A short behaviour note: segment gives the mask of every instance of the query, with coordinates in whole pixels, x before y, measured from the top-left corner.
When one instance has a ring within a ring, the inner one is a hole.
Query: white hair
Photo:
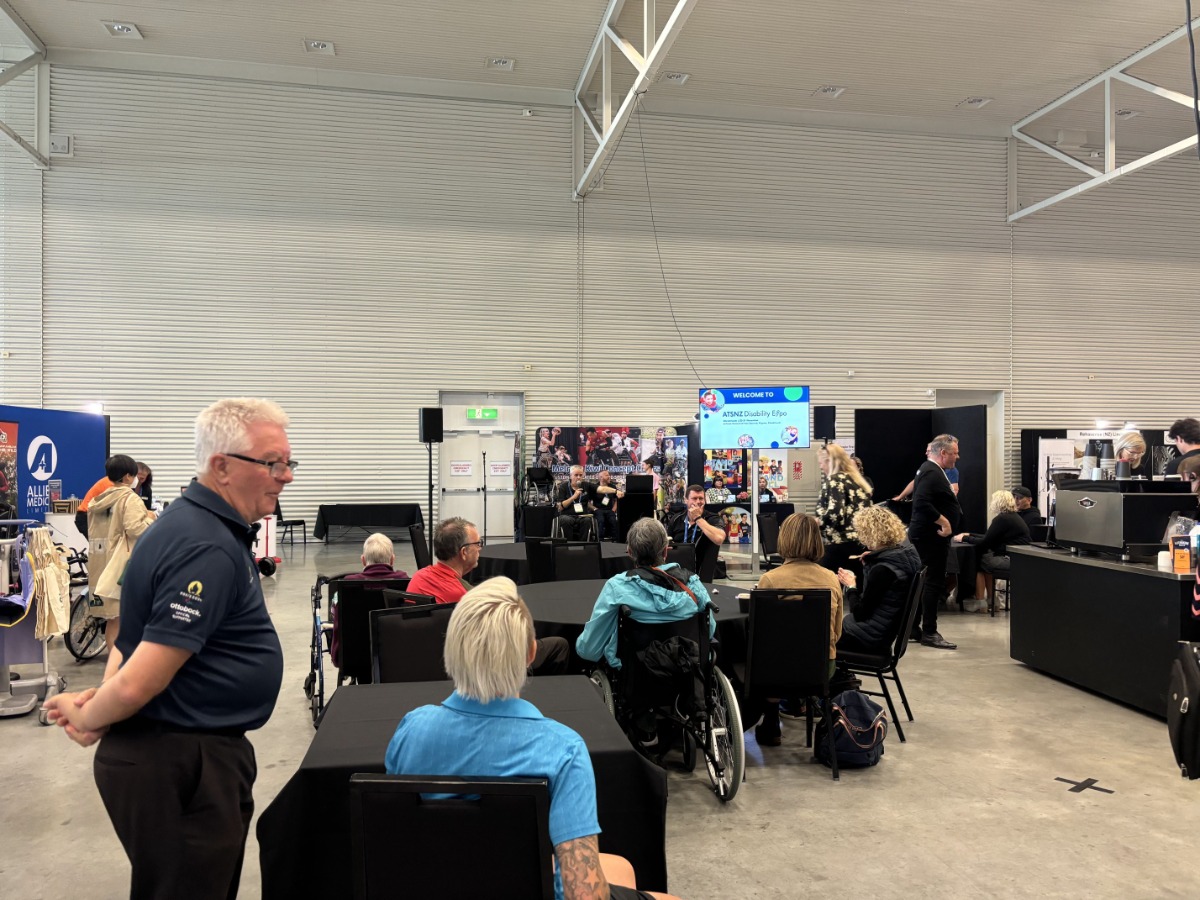
[[[362,557],[367,565],[378,564],[391,564],[394,558],[394,548],[392,540],[382,533],[373,533],[364,541]]]
[[[215,455],[225,453],[242,453],[250,448],[249,427],[263,421],[286,429],[289,423],[288,416],[278,405],[269,400],[254,398],[228,398],[217,401],[202,411],[195,420],[195,447],[197,474],[204,475],[208,473],[211,459]]]
[[[449,621],[444,648],[444,666],[460,695],[484,703],[497,699],[516,698],[525,684],[530,650],[535,640],[534,624],[530,612],[518,595],[516,583],[506,577],[496,577],[486,581],[467,592],[457,604]]]

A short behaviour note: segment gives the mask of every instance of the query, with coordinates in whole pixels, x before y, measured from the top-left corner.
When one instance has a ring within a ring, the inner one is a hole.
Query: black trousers
[[[535,676],[548,675],[559,675],[566,674],[570,659],[570,650],[568,642],[563,637],[549,637],[536,640],[536,656],[529,668],[530,674]]]
[[[597,540],[605,540],[616,541],[619,531],[617,513],[611,509],[597,509],[594,513],[595,522],[597,531]]]
[[[912,544],[917,551],[923,564],[928,569],[921,599],[921,629],[924,634],[929,635],[937,632],[937,619],[938,605],[947,593],[945,588],[947,558],[950,551],[951,537],[935,537],[912,540]]]
[[[230,900],[237,896],[246,840],[253,810],[252,787],[257,773],[253,747],[245,737],[163,731],[135,723],[120,723],[100,741],[94,760],[94,777],[110,819],[132,865],[131,900]]]

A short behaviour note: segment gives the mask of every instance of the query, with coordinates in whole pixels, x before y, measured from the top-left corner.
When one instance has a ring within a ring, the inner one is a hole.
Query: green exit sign
[[[468,420],[476,420],[481,419],[485,420],[498,418],[498,408],[467,408],[467,416]]]

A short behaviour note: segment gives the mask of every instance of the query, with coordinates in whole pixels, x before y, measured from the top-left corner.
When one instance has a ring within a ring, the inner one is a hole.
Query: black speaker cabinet
[[[419,440],[423,443],[443,443],[443,408],[419,408]]]
[[[813,416],[813,437],[817,440],[836,440],[835,430],[836,406],[813,406],[812,410]]]

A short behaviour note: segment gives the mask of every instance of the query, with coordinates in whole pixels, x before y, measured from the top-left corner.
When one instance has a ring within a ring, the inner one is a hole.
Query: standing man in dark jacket
[[[914,479],[912,515],[908,531],[909,537],[927,571],[922,597],[920,644],[938,649],[957,650],[957,645],[945,640],[937,630],[938,605],[945,595],[946,566],[952,535],[959,526],[961,511],[955,491],[951,486],[945,471],[955,467],[959,456],[959,443],[953,435],[943,434],[934,438],[929,447],[926,460],[919,468]]]

